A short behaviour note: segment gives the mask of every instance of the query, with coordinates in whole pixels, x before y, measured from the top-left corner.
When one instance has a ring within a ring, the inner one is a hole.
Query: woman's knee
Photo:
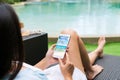
[[[77,32],[75,30],[71,29],[66,29],[61,32],[63,34],[68,34],[72,36],[78,36]]]

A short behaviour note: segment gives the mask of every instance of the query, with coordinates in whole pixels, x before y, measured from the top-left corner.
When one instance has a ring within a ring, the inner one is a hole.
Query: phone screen
[[[70,35],[64,34],[60,34],[58,38],[58,40],[55,48],[54,51],[53,57],[58,58],[63,58],[65,54],[67,47],[68,44],[70,39]]]

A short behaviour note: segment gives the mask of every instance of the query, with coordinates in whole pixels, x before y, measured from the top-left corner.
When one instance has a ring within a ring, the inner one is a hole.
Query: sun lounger
[[[24,41],[25,53],[26,53],[25,55],[26,59],[25,57],[25,62],[29,63],[29,64],[33,65],[42,59],[45,55],[48,49],[48,42],[47,33],[42,33],[44,34],[39,34],[33,35],[26,37],[24,37]],[[104,57],[100,59],[97,60],[96,63],[104,67],[104,70],[97,76],[96,76],[94,80],[120,80],[120,56],[104,55]]]
[[[30,64],[33,65],[40,61],[43,57],[44,58],[46,53],[48,49],[48,38],[47,33],[41,33],[37,34],[33,34],[28,36],[24,36],[23,38],[25,53],[25,62]]]
[[[97,76],[96,77],[94,80],[120,80],[120,56],[104,55],[104,57],[103,58],[96,61],[96,63],[104,67],[104,70]]]

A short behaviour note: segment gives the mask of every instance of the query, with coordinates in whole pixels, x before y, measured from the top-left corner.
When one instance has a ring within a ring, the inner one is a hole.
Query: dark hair
[[[12,69],[12,73],[9,79],[9,80],[13,80],[16,76],[20,70],[21,69],[24,58],[24,54],[23,45],[21,33],[20,28],[19,20],[14,10],[9,4],[5,3],[0,3],[0,79],[4,77],[8,72],[9,74],[10,69],[14,66],[14,69]]]

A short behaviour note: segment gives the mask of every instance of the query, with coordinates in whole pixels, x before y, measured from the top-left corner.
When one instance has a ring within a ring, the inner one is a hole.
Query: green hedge
[[[12,4],[14,4],[16,2],[27,1],[25,0],[0,0],[2,2],[6,2]]]

